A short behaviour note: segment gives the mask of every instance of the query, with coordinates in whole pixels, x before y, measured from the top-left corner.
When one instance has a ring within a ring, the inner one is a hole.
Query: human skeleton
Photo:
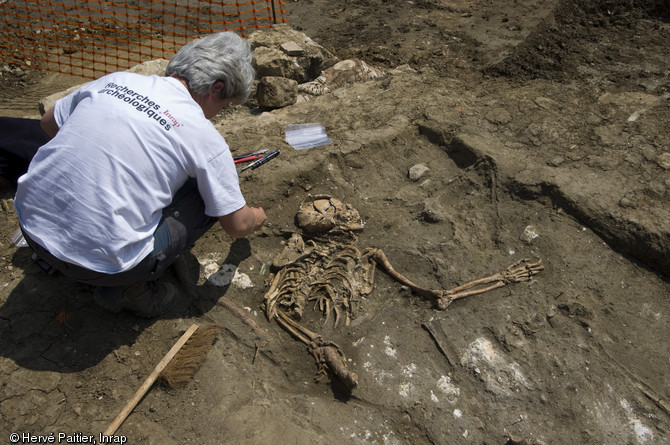
[[[357,302],[372,291],[376,265],[380,266],[386,273],[419,295],[433,300],[438,309],[444,310],[455,300],[499,288],[508,284],[528,281],[543,269],[541,260],[531,263],[526,260],[517,261],[502,272],[447,290],[433,290],[420,287],[395,270],[381,249],[367,248],[361,251],[355,245],[357,232],[364,228],[364,224],[356,210],[339,200],[327,195],[307,196],[302,203],[296,218],[297,225],[309,239],[305,241],[300,234],[294,233],[283,250],[273,261],[273,267],[277,269],[263,303],[268,320],[274,320],[294,337],[306,344],[317,363],[319,379],[330,375],[336,377],[350,390],[357,386],[358,376],[347,369],[345,355],[338,345],[309,330],[299,323],[307,303],[313,301],[325,315],[327,324],[334,315],[334,325],[349,324]]]

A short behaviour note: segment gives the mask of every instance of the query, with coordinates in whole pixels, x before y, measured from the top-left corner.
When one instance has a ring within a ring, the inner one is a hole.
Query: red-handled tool
[[[265,155],[261,153],[262,154],[252,154],[245,157],[234,158],[234,162],[235,164],[252,161],[257,160],[263,157]]]

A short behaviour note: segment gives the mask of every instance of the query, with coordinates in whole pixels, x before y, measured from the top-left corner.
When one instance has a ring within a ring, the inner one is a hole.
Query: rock
[[[670,170],[670,152],[666,152],[661,154],[656,158],[656,160],[657,164],[665,170]]]
[[[546,162],[548,166],[557,167],[561,165],[565,162],[565,158],[561,156],[556,156]]]
[[[652,107],[661,103],[661,98],[656,95],[637,92],[616,92],[614,93],[605,93],[598,98],[598,103],[604,105],[610,105],[627,108],[642,107]]]
[[[248,275],[240,272],[239,271],[236,265],[230,264],[223,264],[219,270],[207,277],[207,283],[220,287],[226,287],[233,284],[244,289],[254,287]]]
[[[321,73],[317,78],[312,81],[303,83],[298,86],[298,91],[317,96],[333,91],[338,88],[350,85],[356,82],[360,82],[377,78],[386,75],[386,69],[372,66],[359,59],[348,59],[339,62]]]
[[[512,121],[512,117],[510,113],[505,109],[501,107],[494,107],[485,114],[485,119],[494,124],[501,125],[506,124]]]
[[[48,110],[53,107],[56,101],[62,98],[75,91],[87,83],[83,83],[85,84],[76,85],[65,90],[48,96],[44,98],[39,101],[39,110],[42,115]]]
[[[619,200],[618,205],[623,208],[635,208],[636,206],[636,202],[627,197],[624,197]]]
[[[433,224],[436,223],[440,223],[449,220],[449,213],[441,204],[438,199],[430,199],[430,198],[423,203],[423,208],[419,215],[419,219],[424,222]]]
[[[273,109],[280,108],[294,104],[297,99],[297,89],[298,83],[294,80],[283,77],[268,76],[261,79],[257,85],[256,98],[259,105],[264,108],[271,108]]]
[[[552,111],[556,111],[560,109],[561,108],[559,104],[554,100],[550,98],[539,96],[541,97],[536,97],[534,101],[537,106],[545,110]]]
[[[281,43],[281,48],[287,55],[292,56],[299,56],[304,54],[305,50],[301,46],[296,43],[292,41],[290,41],[282,44]]]
[[[303,33],[295,30],[285,24],[278,24],[269,29],[264,29],[253,32],[248,38],[253,48],[258,72],[256,77],[260,78],[266,76],[280,76],[287,77],[302,83],[310,81],[319,76],[322,71],[336,64],[339,60],[338,58]],[[279,54],[282,56],[281,67],[282,73],[277,71],[279,63],[272,62],[272,58]]]
[[[642,146],[640,150],[642,154],[645,159],[646,160],[650,162],[656,162],[658,156],[657,156],[655,148],[650,145],[646,144]]]
[[[531,244],[533,241],[539,237],[539,235],[536,230],[534,226],[530,225],[524,229],[524,230],[522,234],[520,235],[519,240],[527,244]]]
[[[304,82],[306,78],[305,70],[298,64],[294,57],[289,56],[278,48],[260,47],[254,50],[254,57],[256,68],[258,78],[269,77],[283,77],[294,80],[298,82]]]
[[[417,181],[423,177],[428,171],[428,167],[423,164],[417,164],[410,168],[408,174],[409,179],[413,181]]]
[[[313,41],[303,33],[295,30],[284,24],[275,25],[270,29],[258,30],[247,37],[254,49],[254,60],[256,71],[256,78],[261,79],[265,77],[284,77],[300,83],[310,82],[315,79],[327,69],[338,63],[339,59],[327,50]],[[163,75],[169,61],[164,59],[158,59],[146,62],[129,69],[128,71],[146,75]],[[42,114],[52,106],[56,101],[84,85],[84,83],[44,98],[39,103],[39,109]],[[284,88],[283,100],[277,103],[278,97],[273,98],[271,103],[258,104],[263,107],[274,108],[294,104],[298,99],[291,99],[293,87],[288,82]],[[1,69],[12,70],[6,64]]]

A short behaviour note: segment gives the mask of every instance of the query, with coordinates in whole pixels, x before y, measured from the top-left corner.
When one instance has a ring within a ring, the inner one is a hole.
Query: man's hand
[[[230,214],[219,217],[219,222],[226,233],[235,238],[243,238],[262,227],[267,218],[263,208],[259,207],[253,208],[245,205],[244,207]]]
[[[253,231],[259,230],[265,222],[267,220],[267,216],[262,207],[258,207],[256,208],[252,208],[252,210],[255,214],[256,219],[256,223],[254,227]]]

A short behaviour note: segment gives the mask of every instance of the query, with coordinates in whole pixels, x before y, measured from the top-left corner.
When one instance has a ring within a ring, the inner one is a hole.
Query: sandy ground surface
[[[17,248],[9,240],[18,223],[10,205],[0,211],[0,441],[7,444],[13,431],[25,437],[64,433],[74,441],[103,432],[168,350],[192,323],[220,322],[225,328],[190,385],[180,391],[154,386],[117,432],[131,443],[167,444],[270,443],[427,443],[670,444],[670,284],[670,142],[670,29],[668,4],[660,1],[369,0],[360,2],[296,0],[286,4],[290,24],[342,59],[356,57],[391,70],[387,76],[265,114],[242,107],[217,119],[217,125],[237,154],[269,146],[283,149],[277,160],[240,176],[249,203],[265,207],[269,223],[260,233],[235,243],[215,228],[193,247],[190,261],[197,297],[184,296],[170,316],[149,321],[126,314],[110,314],[91,302],[91,288],[60,277],[44,275],[29,259],[29,250]],[[357,246],[382,248],[396,269],[424,287],[446,289],[499,271],[520,258],[541,259],[546,269],[532,280],[463,299],[442,311],[378,271],[373,292],[358,302],[351,325],[335,329],[310,310],[303,323],[341,346],[360,383],[350,394],[335,382],[315,381],[316,366],[309,352],[260,311],[272,261],[295,230],[294,217],[302,200],[309,194],[328,193],[353,205],[367,222]],[[9,69],[1,75],[0,112],[7,116],[37,116],[37,100],[82,80],[65,76]],[[297,152],[282,140],[285,124],[322,122],[333,144]],[[235,265],[239,279],[226,287],[214,286],[204,278],[225,264]],[[267,341],[217,301],[223,297],[245,311],[271,337]],[[421,163],[427,168],[419,178],[408,173]],[[10,200],[14,191],[5,188],[2,197]]]

